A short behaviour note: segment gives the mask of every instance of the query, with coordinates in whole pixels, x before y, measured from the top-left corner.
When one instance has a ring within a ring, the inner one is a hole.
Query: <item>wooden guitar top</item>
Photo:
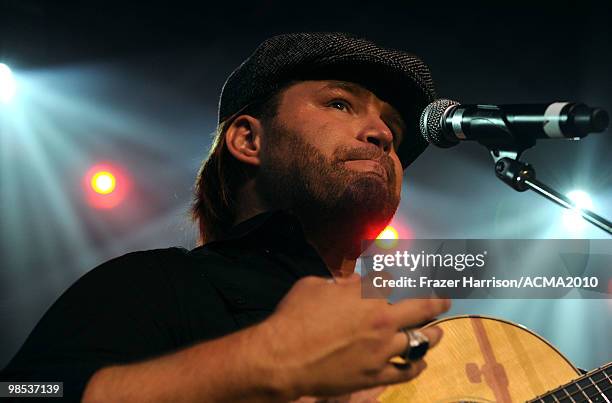
[[[456,402],[496,402],[500,403],[521,402],[532,399],[578,377],[579,371],[558,351],[544,339],[523,327],[504,320],[477,316],[464,316],[441,319],[427,326],[437,325],[444,330],[444,336],[438,345],[426,354],[427,369],[419,376],[410,382],[389,387],[377,398],[382,403],[416,402],[421,403]]]

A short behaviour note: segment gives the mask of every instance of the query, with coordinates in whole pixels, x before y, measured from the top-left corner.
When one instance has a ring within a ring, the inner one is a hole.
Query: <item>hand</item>
[[[385,299],[365,299],[361,297],[361,285],[357,274],[333,284],[322,278],[308,277],[299,280],[281,302],[273,315],[261,325],[264,358],[272,361],[292,399],[302,396],[335,396],[358,390],[407,381],[417,376],[427,366],[423,360],[415,361],[406,369],[400,369],[389,362],[390,358],[404,352],[408,344],[407,336],[398,329],[414,327],[430,320],[449,309],[450,301],[446,299],[423,299],[405,300],[390,306]],[[431,348],[437,344],[443,332],[435,326],[421,331],[429,338]]]

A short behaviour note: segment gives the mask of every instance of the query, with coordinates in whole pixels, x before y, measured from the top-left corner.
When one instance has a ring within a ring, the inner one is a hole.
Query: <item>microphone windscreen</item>
[[[445,111],[450,107],[455,105],[459,105],[459,102],[447,99],[438,99],[427,106],[423,111],[420,118],[420,131],[425,140],[434,145],[445,148],[453,146],[457,144],[457,141],[452,141],[446,138],[443,133],[444,127],[442,120]]]

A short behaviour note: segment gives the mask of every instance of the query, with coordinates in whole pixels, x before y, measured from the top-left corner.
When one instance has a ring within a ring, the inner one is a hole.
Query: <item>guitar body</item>
[[[504,320],[478,316],[463,316],[443,319],[432,323],[427,326],[438,326],[443,329],[444,335],[438,346],[427,353],[426,360],[428,367],[415,379],[410,382],[389,387],[378,397],[378,401],[385,403],[425,402],[429,403],[468,402],[495,402],[499,403],[522,402],[534,398],[571,381],[580,375],[579,371],[558,351],[544,339],[523,327]]]

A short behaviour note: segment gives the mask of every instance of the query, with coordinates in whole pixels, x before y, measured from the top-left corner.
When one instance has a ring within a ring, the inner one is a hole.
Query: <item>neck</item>
[[[356,259],[351,258],[347,258],[341,255],[329,250],[325,250],[317,247],[317,243],[311,242],[323,260],[326,264],[332,275],[336,278],[342,278],[347,277],[355,271]]]
[[[319,254],[334,277],[347,277],[355,271],[356,261],[360,253],[361,227],[351,224],[347,225],[346,221],[329,217],[324,218],[317,214],[306,213],[292,209],[302,224],[306,238]],[[277,207],[267,205],[257,194],[254,190],[254,184],[250,182],[240,190],[238,199],[237,214],[234,221],[235,225],[265,211],[269,211]]]
[[[321,220],[307,219],[298,216],[303,226],[306,238],[317,251],[334,277],[347,277],[355,271],[356,261],[359,255],[359,237],[352,236],[355,232],[347,228],[343,223],[326,220]],[[324,221],[323,225],[320,224]]]
[[[345,242],[344,244],[340,242],[338,233],[343,233],[335,230],[331,233],[327,231],[317,230],[311,226],[310,227],[303,225],[306,238],[315,249],[324,262],[331,273],[335,277],[347,277],[355,271],[357,257],[350,257],[355,254],[348,252],[356,249],[351,247]],[[235,225],[268,210],[264,208],[252,208],[241,210],[241,213],[237,215],[234,224]],[[297,215],[302,223],[306,221]],[[336,228],[333,224],[330,228]]]
[[[254,181],[249,181],[239,190],[237,199],[238,201],[236,208],[237,213],[234,219],[233,225],[236,225],[261,213],[271,210],[271,208],[264,203],[254,190]]]

